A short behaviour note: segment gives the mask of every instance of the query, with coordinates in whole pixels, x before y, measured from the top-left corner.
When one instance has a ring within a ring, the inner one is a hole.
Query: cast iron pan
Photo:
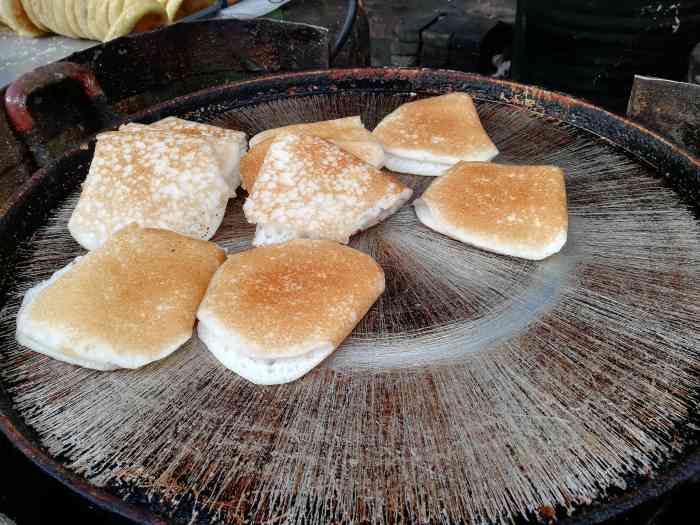
[[[48,473],[101,506],[143,523],[467,522],[472,523],[527,522],[556,517],[561,523],[597,523],[657,496],[700,473],[697,409],[700,355],[700,230],[697,219],[700,164],[677,147],[632,123],[583,102],[535,88],[449,71],[357,69],[290,74],[213,88],[164,103],[130,118],[146,123],[170,115],[241,129],[250,134],[284,124],[361,114],[369,127],[404,101],[454,90],[474,95],[485,126],[501,152],[497,162],[557,164],[566,170],[570,223],[569,240],[562,253],[539,263],[488,254],[442,237],[419,224],[409,205],[382,224],[353,238],[352,245],[373,255],[386,270],[388,290],[335,355],[297,383],[273,387],[255,387],[221,367],[195,339],[168,359],[137,371],[100,373],[69,366],[17,347],[13,335],[16,309],[24,291],[82,253],[65,228],[95,144],[81,144],[32,177],[14,196],[0,218],[3,311],[0,317],[0,428],[23,452]],[[240,212],[245,193],[239,191],[215,240],[232,253],[248,248],[253,231]],[[403,176],[419,195],[431,180]],[[78,76],[94,101],[101,104],[99,87]],[[19,103],[15,120],[29,132],[24,108]],[[114,126],[117,117],[104,112],[105,121]]]

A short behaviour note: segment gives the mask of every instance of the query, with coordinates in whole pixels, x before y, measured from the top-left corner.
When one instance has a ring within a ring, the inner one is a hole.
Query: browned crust
[[[188,238],[166,230],[142,229],[132,224],[118,232],[101,248],[93,251],[78,260],[75,265],[40,293],[32,304],[29,313],[32,321],[70,334],[73,340],[95,340],[110,346],[114,353],[126,356],[151,357],[159,355],[165,347],[191,333],[195,320],[196,310],[214,273],[225,258],[224,251],[212,243]],[[61,350],[66,354],[70,354],[70,346]]]
[[[319,343],[340,344],[362,318],[384,290],[384,273],[376,262],[366,254],[330,241],[296,240],[284,244],[254,249],[231,256],[221,267],[213,279],[200,309],[199,318],[212,317],[228,332],[252,344],[252,350],[261,357],[272,355],[290,357],[303,348]]]
[[[270,146],[275,139],[270,138],[253,146],[241,159],[240,166],[241,185],[243,189],[249,192],[251,191],[260,171]]]
[[[564,172],[558,167],[545,165],[531,166],[460,162],[443,176],[435,180],[422,197],[437,220],[454,231],[466,232],[502,246],[525,247],[536,249],[548,246],[567,230],[568,218]]]
[[[486,160],[480,157],[492,158],[497,153],[497,149],[484,130],[471,97],[465,93],[453,93],[445,95],[423,99],[403,104],[383,119],[372,133],[388,153],[411,159],[431,162],[454,163],[460,160]]]
[[[335,144],[345,151],[376,167],[382,167],[384,159],[384,150],[377,140],[363,125],[359,116],[352,116],[339,119],[291,125],[264,131],[252,137],[249,143],[252,147],[285,133],[306,134],[317,136]]]

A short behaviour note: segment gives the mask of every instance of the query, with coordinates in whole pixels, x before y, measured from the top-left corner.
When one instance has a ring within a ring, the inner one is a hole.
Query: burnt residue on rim
[[[564,94],[502,80],[495,80],[478,75],[445,70],[415,69],[388,69],[353,69],[292,73],[235,84],[235,100],[230,94],[232,86],[218,86],[180,97],[131,116],[133,120],[151,122],[177,111],[194,119],[207,113],[206,107],[210,106],[213,111],[230,110],[256,101],[273,100],[280,97],[298,97],[340,91],[440,94],[452,91],[467,91],[481,99],[506,103],[579,127],[593,133],[622,148],[667,176],[674,188],[695,208],[700,201],[700,161],[671,142],[631,121],[586,102]]]
[[[602,137],[655,167],[658,172],[667,176],[675,188],[689,202],[696,206],[700,195],[700,163],[669,142],[631,122],[583,102],[558,94],[519,85],[456,72],[421,70],[359,70],[326,71],[291,74],[213,88],[175,99],[133,116],[134,120],[148,122],[173,114],[195,119],[263,100],[270,100],[281,97],[300,97],[342,91],[436,94],[452,91],[468,91],[481,99],[505,103],[578,126]],[[45,219],[48,212],[78,184],[86,172],[91,153],[90,149],[75,149],[44,170],[38,171],[14,196],[0,216],[0,232],[6,240],[0,252],[5,268],[11,267],[17,245],[27,238]],[[79,476],[69,471],[43,450],[36,436],[23,422],[0,384],[0,428],[19,449],[46,472],[97,504],[136,521],[144,523],[165,523],[152,504],[146,509],[125,501],[114,492],[92,486]],[[580,510],[575,517],[560,523],[598,523],[666,492],[679,483],[700,476],[700,451],[694,450],[654,479],[635,483],[636,489]]]

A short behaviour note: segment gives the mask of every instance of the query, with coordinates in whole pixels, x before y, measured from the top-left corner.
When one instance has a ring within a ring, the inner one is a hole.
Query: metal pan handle
[[[5,108],[10,122],[22,141],[26,144],[33,155],[39,168],[48,165],[53,157],[48,145],[49,141],[47,137],[43,136],[29,105],[29,97],[37,91],[50,85],[69,79],[80,84],[84,93],[90,102],[99,121],[100,128],[110,127],[121,119],[110,109],[107,99],[100,85],[92,71],[86,66],[70,62],[57,62],[36,69],[23,75],[8,86],[5,95]]]

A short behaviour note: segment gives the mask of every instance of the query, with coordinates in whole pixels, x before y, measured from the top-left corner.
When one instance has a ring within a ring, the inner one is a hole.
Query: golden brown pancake
[[[213,243],[192,239],[164,230],[143,229],[131,224],[116,234],[102,247],[81,257],[29,291],[25,297],[17,321],[17,338],[20,344],[66,362],[96,369],[136,368],[163,358],[173,352],[191,337],[197,308],[214,273],[225,258],[224,252]]]
[[[241,187],[250,193],[259,173],[270,146],[275,138],[271,138],[258,143],[249,150],[242,158],[240,164]]]
[[[218,359],[229,369],[257,384],[277,384],[292,381],[305,374],[329,355],[346,338],[385,289],[384,272],[371,257],[359,251],[328,241],[296,240],[283,244],[250,250],[229,257],[213,278],[198,312],[199,336]]]
[[[471,97],[464,93],[453,93],[446,95],[423,99],[403,104],[383,119],[373,132],[374,137],[382,144],[387,155],[385,166],[392,171],[422,175],[440,175],[451,166],[460,161],[489,161],[499,153],[497,149],[484,130]]]
[[[359,116],[353,116],[339,119],[291,125],[264,131],[252,137],[250,141],[251,147],[278,136],[283,133],[308,134],[322,138],[335,144],[345,151],[354,155],[369,164],[380,169],[384,163],[384,151],[380,144],[364,126]]]
[[[492,252],[535,260],[543,259],[559,251],[567,240],[568,218],[564,172],[556,166],[527,166],[460,162],[433,183],[414,204],[419,220],[432,229],[458,240]]]

